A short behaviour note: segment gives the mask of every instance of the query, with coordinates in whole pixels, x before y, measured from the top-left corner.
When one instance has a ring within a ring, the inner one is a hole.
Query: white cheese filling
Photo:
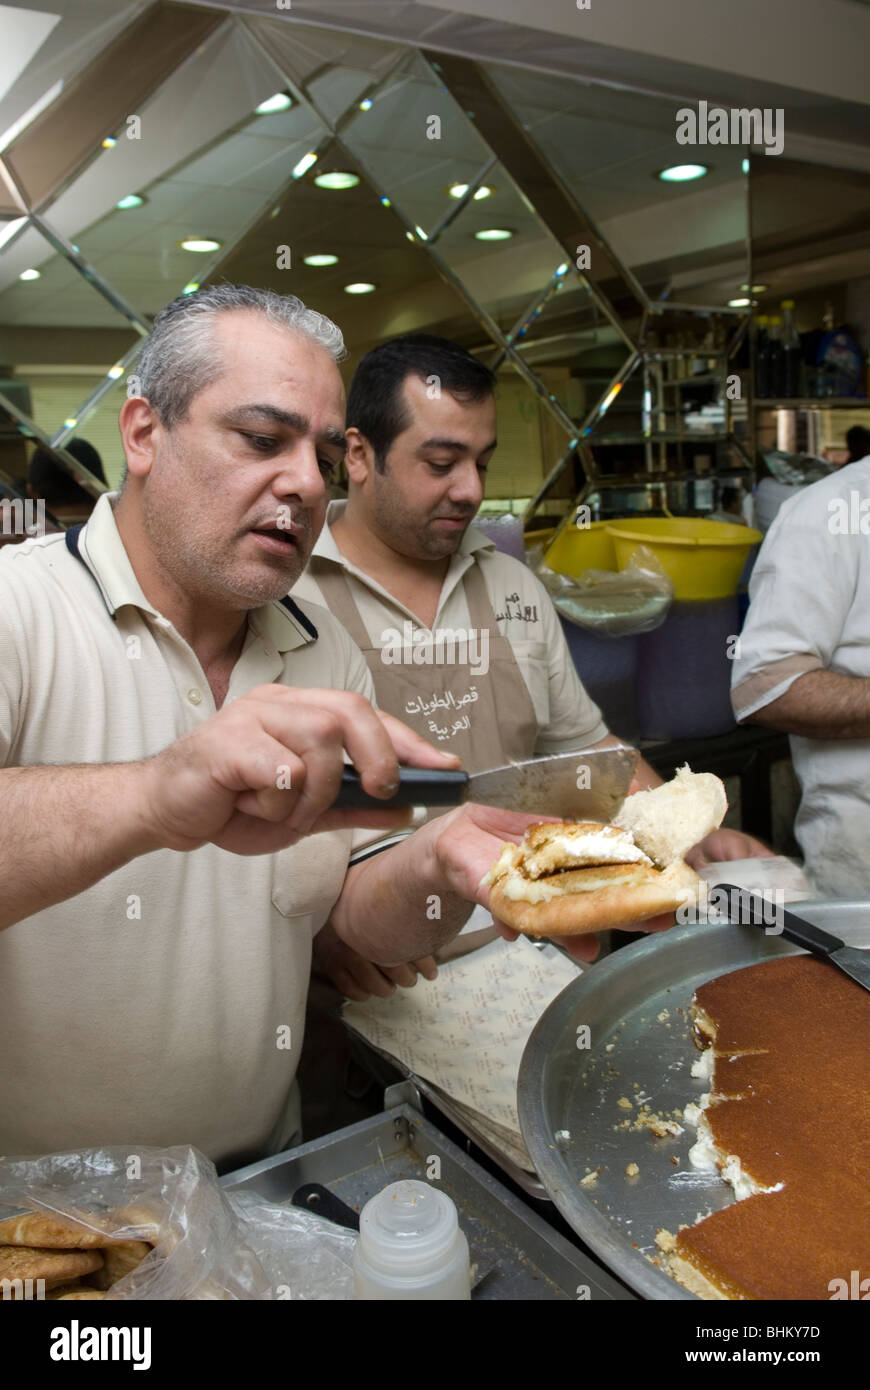
[[[698,1104],[691,1103],[684,1108],[684,1120],[697,1127],[698,1140],[689,1151],[689,1164],[698,1171],[712,1172],[719,1171],[723,1179],[731,1185],[738,1201],[759,1193],[767,1193],[782,1190],[784,1182],[766,1188],[743,1170],[739,1157],[735,1155],[723,1156],[721,1149],[714,1142],[712,1131],[705,1113],[710,1104],[710,1093],[705,1093]]]

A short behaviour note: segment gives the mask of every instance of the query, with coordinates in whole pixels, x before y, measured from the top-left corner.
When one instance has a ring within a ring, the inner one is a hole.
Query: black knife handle
[[[358,772],[350,766],[343,770],[341,789],[337,799],[333,804],[336,809],[384,809],[420,806],[459,806],[464,801],[469,779],[468,773],[460,770],[442,770],[401,767],[399,771],[400,786],[395,795],[386,799],[371,796],[363,789]]]
[[[350,1230],[360,1232],[360,1216],[332,1191],[318,1183],[308,1183],[297,1189],[291,1199],[293,1205],[327,1219]]]
[[[844,942],[784,908],[777,908],[777,920],[782,919],[783,927],[781,935],[793,943],[817,955],[829,955],[843,948]],[[739,906],[737,921],[741,924],[753,924],[764,925],[768,920],[771,904],[760,897],[733,885],[717,883],[716,890],[721,890],[729,895],[729,913],[735,900]]]

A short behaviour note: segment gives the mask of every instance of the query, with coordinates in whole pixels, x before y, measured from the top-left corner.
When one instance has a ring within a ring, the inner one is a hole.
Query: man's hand
[[[774,857],[774,852],[760,841],[740,831],[729,829],[719,829],[712,832],[689,851],[684,858],[696,872],[708,864],[722,861],[739,860],[753,858]]]
[[[342,941],[330,926],[326,925],[315,937],[312,962],[315,973],[324,976],[347,998],[361,1002],[372,996],[388,997],[394,993],[397,985],[407,988],[416,985],[419,974],[433,981],[438,973],[436,962],[431,956],[396,966],[379,966],[367,960]]]
[[[399,761],[426,768],[457,767],[459,760],[434,748],[395,718],[375,710],[363,695],[348,691],[297,689],[264,684],[236,700],[160,754],[143,763],[145,810],[156,845],[185,852],[210,842],[237,854],[271,854],[310,834],[344,827],[399,828],[409,823],[409,811],[329,810],[339,792],[345,749],[360,774],[364,789],[371,795],[388,798],[397,789]]]

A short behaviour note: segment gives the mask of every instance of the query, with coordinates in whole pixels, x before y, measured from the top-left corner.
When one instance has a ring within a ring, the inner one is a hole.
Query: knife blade
[[[828,961],[870,993],[870,951],[846,946],[843,941],[784,908],[776,906],[776,923],[777,933],[821,959]],[[730,919],[742,925],[762,925],[770,922],[770,902],[730,884],[718,884],[715,891],[724,891],[728,896]]]
[[[609,823],[628,793],[639,755],[635,748],[621,747],[575,751],[542,758],[525,760],[473,774],[452,770],[446,771],[403,767],[399,769],[400,787],[390,799],[371,797],[363,789],[357,771],[350,766],[343,771],[341,791],[333,806],[340,809],[382,809],[433,806],[455,807],[467,802],[559,818]]]

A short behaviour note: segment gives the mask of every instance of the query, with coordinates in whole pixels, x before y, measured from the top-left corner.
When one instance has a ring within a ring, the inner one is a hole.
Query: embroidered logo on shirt
[[[519,621],[536,624],[539,620],[537,605],[531,604],[522,604],[520,594],[516,592],[505,596],[504,603],[504,612],[496,612],[495,616],[497,621]]]

